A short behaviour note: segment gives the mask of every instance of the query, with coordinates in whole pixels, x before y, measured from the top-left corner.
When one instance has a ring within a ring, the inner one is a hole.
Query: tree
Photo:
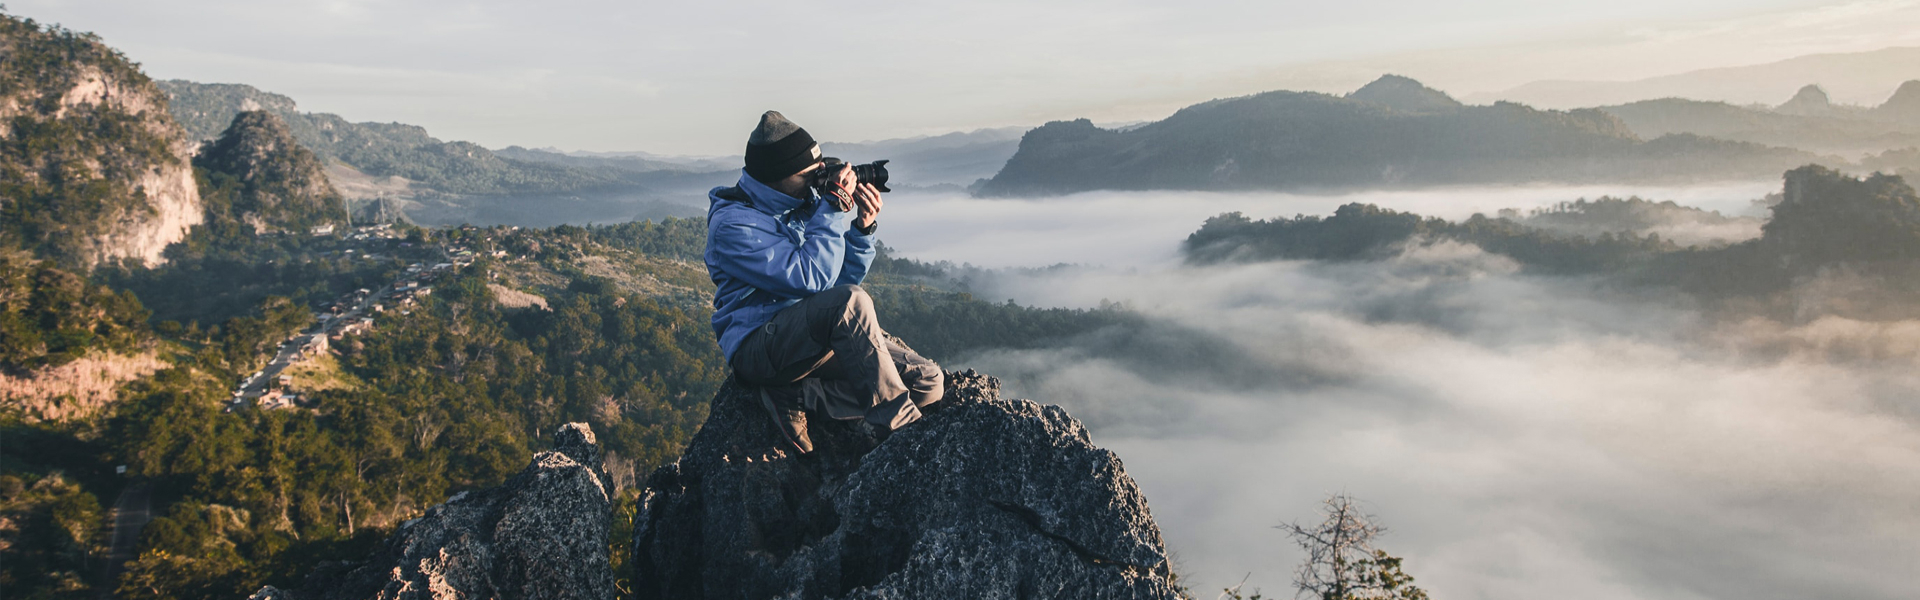
[[[1326,600],[1428,600],[1427,592],[1411,584],[1414,578],[1401,570],[1402,560],[1372,547],[1372,541],[1387,530],[1376,522],[1378,518],[1361,510],[1353,498],[1345,494],[1334,494],[1323,502],[1324,521],[1308,527],[1295,523],[1280,526],[1309,556],[1296,570],[1295,585],[1299,594]]]

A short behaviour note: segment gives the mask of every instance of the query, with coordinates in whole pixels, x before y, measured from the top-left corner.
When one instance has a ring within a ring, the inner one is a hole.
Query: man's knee
[[[856,284],[846,284],[831,288],[821,293],[831,294],[830,298],[844,309],[845,315],[869,318],[875,313],[873,302],[869,294],[860,286]]]

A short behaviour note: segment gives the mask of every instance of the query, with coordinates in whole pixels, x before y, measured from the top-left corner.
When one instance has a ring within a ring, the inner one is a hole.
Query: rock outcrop
[[[601,455],[592,431],[583,422],[564,425],[554,436],[555,450],[538,453],[526,469],[497,488],[457,495],[417,519],[406,522],[364,562],[314,572],[298,590],[263,589],[253,597],[297,600],[427,599],[442,600],[479,598],[516,599],[610,599],[616,596],[608,552],[612,509],[599,467]]]
[[[709,418],[682,458],[650,475],[635,524],[635,595],[644,599],[873,598],[1175,598],[1167,556],[1145,500],[1114,454],[1091,444],[1086,430],[1060,407],[998,398],[998,380],[971,372],[948,374],[950,393],[923,418],[878,444],[853,423],[816,420],[809,427],[817,451],[799,458],[778,450],[774,428],[748,390],[728,382],[713,402]]]
[[[246,111],[237,114],[220,138],[204,147],[193,163],[207,171],[212,186],[207,199],[211,210],[226,212],[234,219],[250,224],[257,231],[305,230],[315,226],[348,223],[348,215],[342,197],[330,183],[325,169],[314,153],[298,144],[281,118],[268,111]]]
[[[93,36],[0,14],[0,171],[7,197],[0,201],[0,244],[18,246],[71,267],[85,267],[126,257],[151,265],[163,261],[162,251],[203,220],[201,201],[189,163],[193,148],[167,110],[166,97],[135,65]]]

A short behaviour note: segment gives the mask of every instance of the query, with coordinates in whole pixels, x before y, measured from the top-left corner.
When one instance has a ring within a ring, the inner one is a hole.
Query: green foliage
[[[162,116],[135,114],[99,102],[62,107],[62,99],[87,76],[97,73],[109,86],[158,99],[160,94],[126,57],[100,43],[97,37],[0,13],[0,95],[20,108],[0,124],[0,248],[26,249],[70,267],[89,265],[95,258],[97,240],[126,218],[147,215],[152,210],[135,182],[151,170],[181,162],[170,149],[168,134],[174,126]]]
[[[659,222],[647,221],[637,221],[613,225],[591,227],[590,232],[594,241],[614,247],[632,250],[651,256],[703,263],[707,229],[706,219],[685,219],[668,217]]]
[[[236,377],[264,358],[290,327],[306,322],[306,310],[281,298],[269,298],[254,315],[227,320],[200,343],[195,366],[171,369],[135,384],[108,427],[114,455],[140,477],[149,478],[172,507],[149,526],[139,559],[121,582],[122,593],[144,597],[216,597],[248,593],[261,584],[293,585],[320,560],[356,558],[400,521],[456,492],[496,485],[522,468],[542,439],[564,422],[588,421],[617,469],[642,473],[673,459],[700,424],[725,373],[703,314],[655,302],[590,279],[550,296],[552,311],[503,309],[493,300],[481,267],[435,282],[434,293],[405,316],[388,312],[372,332],[340,342],[342,368],[371,386],[315,392],[311,409],[224,412],[219,403]]]
[[[131,292],[119,292],[96,285],[47,261],[37,261],[22,253],[0,253],[0,370],[18,372],[65,364],[95,349],[126,352],[151,337],[146,324],[149,313]]]
[[[231,219],[216,219],[193,229],[185,240],[167,248],[165,264],[153,267],[130,264],[108,264],[96,269],[94,279],[134,293],[153,311],[155,320],[211,325],[252,311],[269,296],[284,296],[305,307],[331,301],[341,294],[359,288],[375,289],[392,281],[410,261],[429,257],[425,250],[388,241],[350,245],[336,238],[292,235],[255,235],[249,226]]]
[[[1142,319],[1136,314],[1115,308],[1093,310],[1025,307],[1010,302],[994,303],[982,301],[965,292],[951,292],[920,285],[880,285],[863,285],[874,298],[880,321],[887,330],[905,340],[918,352],[937,361],[950,361],[979,350],[1037,348],[1107,327],[1139,325]]]
[[[1798,269],[1847,262],[1911,261],[1920,257],[1920,196],[1899,176],[1879,174],[1864,178],[1852,178],[1819,166],[1807,166],[1787,173],[1784,199],[1773,207],[1773,217],[1763,228],[1763,244]]]
[[[6,590],[9,598],[76,598],[92,596],[90,563],[104,550],[95,543],[105,515],[97,498],[59,471],[42,475],[0,474],[0,520],[8,525],[0,529],[0,568],[0,590]]]

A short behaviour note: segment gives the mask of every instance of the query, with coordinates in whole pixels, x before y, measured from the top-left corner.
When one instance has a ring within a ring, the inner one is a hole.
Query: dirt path
[[[99,599],[109,600],[115,597],[114,591],[125,564],[134,559],[140,532],[151,519],[151,486],[143,481],[129,486],[119,495],[112,511],[112,534],[110,550],[106,563],[101,566]]]

